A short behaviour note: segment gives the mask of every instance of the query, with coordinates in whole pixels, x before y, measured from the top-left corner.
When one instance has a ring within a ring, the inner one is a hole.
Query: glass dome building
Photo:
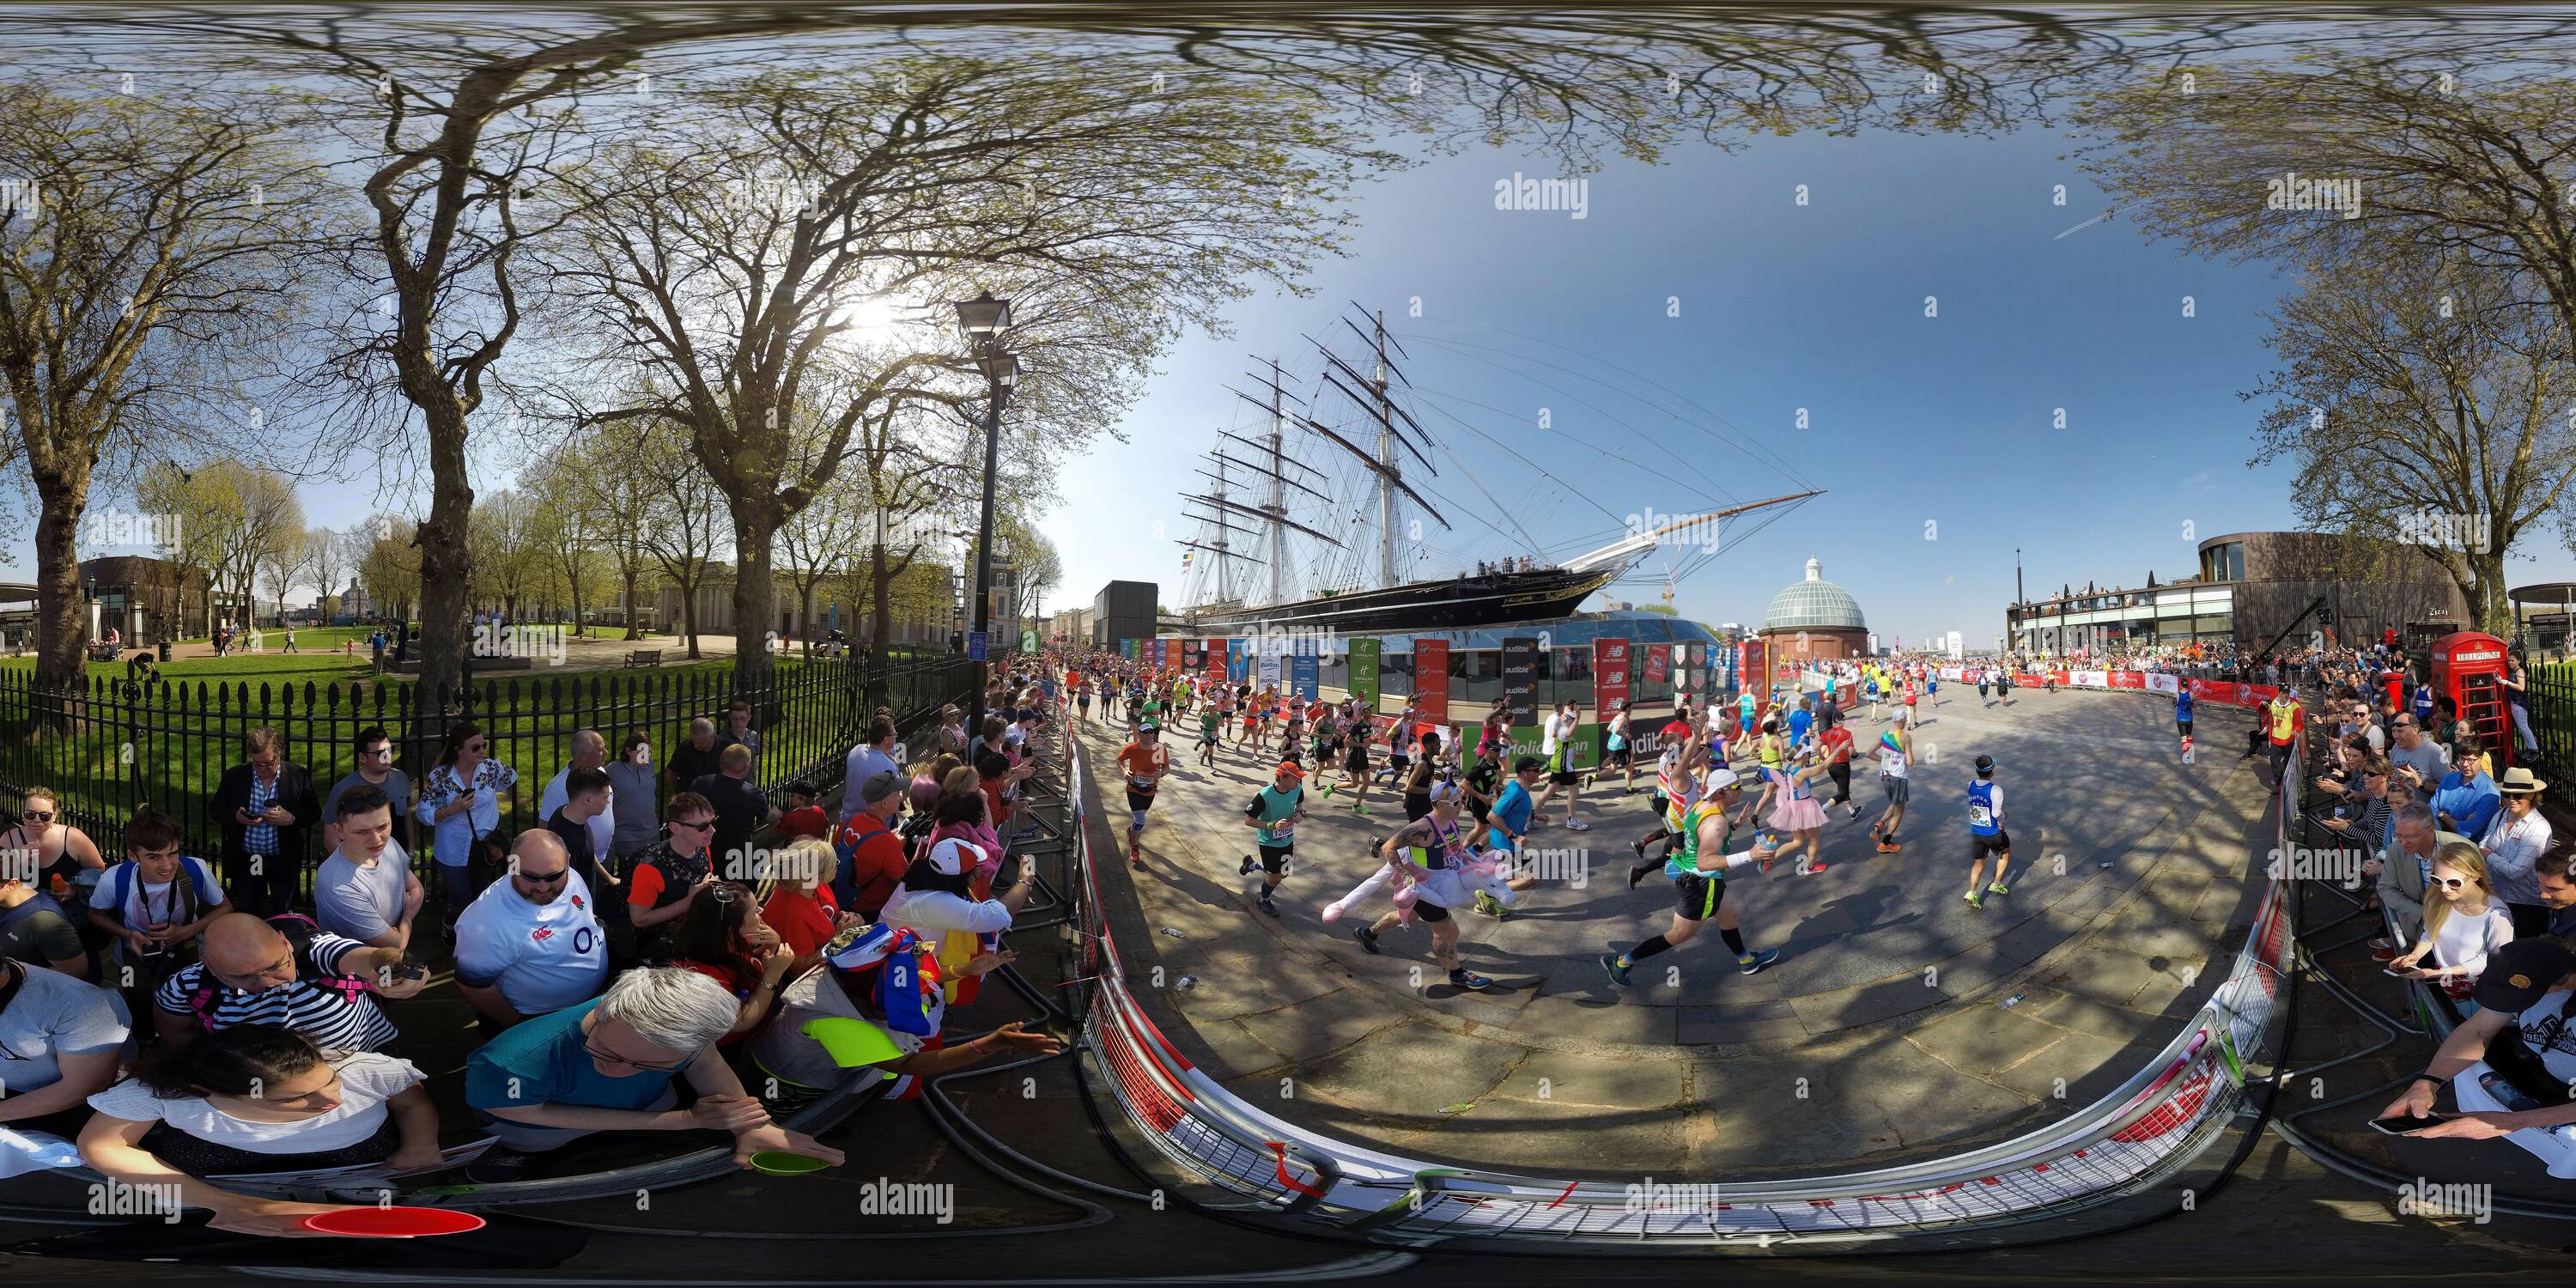
[[[1786,587],[1773,598],[1764,615],[1761,631],[1773,659],[1850,657],[1866,655],[1869,649],[1868,627],[1859,604],[1847,590],[1821,577],[1821,560],[1811,557],[1805,567],[1805,580]]]

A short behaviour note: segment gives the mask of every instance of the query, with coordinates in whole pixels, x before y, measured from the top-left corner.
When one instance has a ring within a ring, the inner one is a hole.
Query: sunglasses
[[[56,813],[33,810],[25,810],[22,815],[24,819],[32,821],[52,821],[57,817]]]
[[[668,829],[685,829],[695,832],[713,831],[713,820],[695,823],[679,820],[672,820],[668,825]]]
[[[569,868],[547,873],[533,873],[522,870],[513,873],[515,878],[536,885],[551,885],[565,880],[569,873]]]
[[[676,1072],[687,1066],[690,1061],[686,1059],[672,1063],[651,1063],[635,1061],[612,1052],[606,1051],[597,1046],[595,1041],[585,1041],[585,1052],[604,1062],[643,1072]]]
[[[2457,877],[2445,878],[2435,877],[2434,882],[2446,889],[2456,891],[2465,887],[2468,883],[2467,879]]]

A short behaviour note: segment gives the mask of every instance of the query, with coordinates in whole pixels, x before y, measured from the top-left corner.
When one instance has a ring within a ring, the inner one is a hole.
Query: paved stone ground
[[[1655,826],[1644,794],[1586,802],[1590,833],[1541,828],[1533,844],[1569,848],[1577,876],[1531,889],[1509,921],[1463,916],[1467,962],[1503,985],[1483,995],[1452,989],[1429,959],[1427,930],[1391,932],[1385,956],[1368,956],[1347,935],[1366,910],[1327,928],[1317,913],[1376,867],[1363,848],[1402,820],[1400,801],[1372,791],[1374,819],[1313,800],[1279,921],[1258,914],[1236,862],[1252,847],[1239,813],[1272,762],[1223,748],[1212,771],[1185,744],[1151,814],[1144,873],[1104,867],[1103,888],[1142,979],[1162,968],[1157,1017],[1205,1068],[1291,1119],[1435,1160],[1567,1175],[1725,1174],[1730,1180],[1890,1163],[2018,1134],[2090,1102],[2139,1069],[2206,995],[2211,951],[2233,952],[2257,892],[2243,882],[2261,820],[2262,782],[2222,744],[2241,742],[2242,716],[2205,720],[2197,765],[2179,764],[2166,702],[2134,694],[2018,692],[2011,706],[1982,705],[1970,689],[1927,710],[1903,852],[1874,854],[1865,829],[1878,810],[1874,772],[1862,765],[1860,821],[1836,812],[1824,835],[1826,874],[1742,878],[1730,884],[1752,945],[1785,950],[1765,975],[1742,978],[1714,932],[1639,969],[1636,988],[1612,987],[1595,960],[1666,926],[1670,883],[1624,889],[1630,841]],[[1977,911],[1964,904],[1966,765],[1981,752],[1998,758],[2015,846],[2014,892]],[[1090,725],[1097,846],[1122,845],[1124,816],[1110,763],[1118,735]],[[1855,730],[1866,745],[1881,726],[1862,713]]]

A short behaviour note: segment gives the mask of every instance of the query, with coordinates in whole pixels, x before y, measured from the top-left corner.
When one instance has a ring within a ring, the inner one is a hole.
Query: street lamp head
[[[972,300],[955,303],[961,333],[971,346],[990,341],[1009,326],[1009,301],[996,299],[987,290]]]
[[[986,375],[997,388],[1006,389],[1014,388],[1020,373],[1019,363],[1015,355],[1008,353],[1002,353],[985,358],[981,364]]]

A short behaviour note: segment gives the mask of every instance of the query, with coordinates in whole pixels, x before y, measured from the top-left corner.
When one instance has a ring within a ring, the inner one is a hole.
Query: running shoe
[[[1625,987],[1631,985],[1630,974],[1631,967],[1620,963],[1618,954],[1601,955],[1598,960],[1614,985]]]
[[[1320,797],[1328,798],[1333,795],[1335,788],[1329,783],[1324,783],[1320,782],[1317,784]]]
[[[1261,911],[1273,918],[1279,918],[1281,914],[1272,898],[1266,892],[1258,898],[1258,905]]]
[[[1984,907],[1983,893],[1971,890],[1965,893],[1964,899],[1972,908],[1982,911]]]
[[[1767,949],[1739,957],[1738,962],[1740,973],[1747,975],[1756,974],[1779,960],[1782,951],[1775,949]]]
[[[1250,875],[1256,866],[1254,856],[1247,854],[1242,857],[1239,866],[1239,875]]]
[[[2374,950],[2387,950],[2393,948],[2393,940],[2387,937],[2374,937],[2368,941],[2368,946]]]
[[[1998,880],[1989,884],[1986,892],[1999,895],[2005,895],[2010,893],[2008,885],[2002,881]]]
[[[1354,813],[1362,817],[1371,817],[1370,813],[1365,807],[1364,803],[1354,803],[1351,807]]]
[[[1354,928],[1354,938],[1364,949],[1373,955],[1381,953],[1377,935],[1366,925]]]
[[[1827,865],[1819,860],[1797,869],[1797,875],[1808,876],[1820,874],[1827,870]]]
[[[1506,916],[1506,910],[1490,892],[1478,891],[1475,897],[1474,905],[1476,912],[1499,919]]]
[[[1631,847],[1633,852],[1641,864],[1645,862],[1644,847],[1646,842],[1641,839],[1632,842]]]
[[[1860,808],[1856,803],[1848,807],[1847,814],[1848,818],[1856,820],[1860,812]]]
[[[1470,990],[1481,991],[1491,987],[1494,981],[1487,977],[1472,972],[1460,971],[1451,973],[1447,980],[1454,986]]]
[[[1591,830],[1589,824],[1577,818],[1569,818],[1564,825],[1568,830],[1579,832]]]
[[[1901,844],[1881,840],[1876,847],[1877,853],[1894,853],[1901,850]]]
[[[1628,888],[1632,890],[1637,888],[1648,873],[1653,870],[1653,865],[1650,863],[1632,867],[1630,873],[1628,881]]]

